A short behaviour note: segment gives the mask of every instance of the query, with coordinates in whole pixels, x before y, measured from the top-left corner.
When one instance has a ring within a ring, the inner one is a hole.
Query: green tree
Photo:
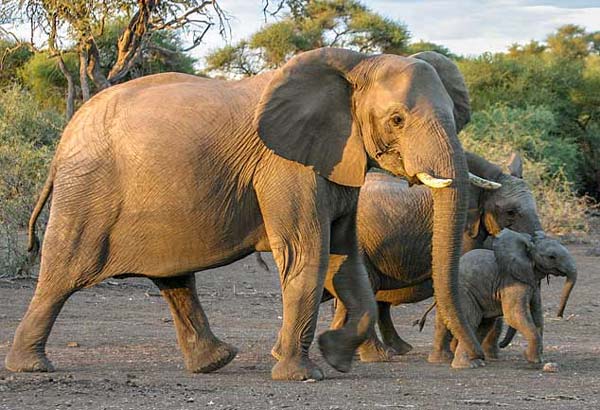
[[[551,112],[553,121],[545,124],[548,133],[536,137],[540,143],[544,141],[544,150],[538,150],[536,155],[531,154],[534,161],[543,161],[553,174],[561,167],[566,178],[576,190],[600,197],[600,98],[600,56],[597,51],[598,33],[589,33],[579,26],[566,25],[548,36],[546,44],[533,41],[524,45],[513,44],[507,53],[488,54],[459,61],[459,65],[468,85],[474,111],[481,113],[492,113],[499,106],[520,110],[539,109]]]
[[[522,45],[515,43],[510,46],[508,50],[508,56],[512,57],[516,57],[530,55],[538,55],[544,52],[548,47],[545,45],[534,40],[531,40],[529,43]]]
[[[556,32],[548,36],[546,40],[549,50],[556,55],[564,58],[571,59],[583,58],[587,56],[593,48],[593,43],[594,35],[586,32],[585,28],[577,25],[570,24],[559,27]]]
[[[83,0],[4,0],[0,13],[0,21],[9,22],[28,21],[32,31],[47,33],[45,41],[50,56],[56,59],[59,69],[67,81],[66,116],[70,119],[74,110],[75,90],[76,84],[75,77],[65,64],[63,54],[67,52],[76,52],[79,60],[79,85],[83,102],[90,98],[91,93],[90,80],[95,86],[96,90],[101,90],[126,79],[129,72],[135,65],[140,55],[146,52],[149,38],[156,33],[167,31],[188,33],[191,38],[191,48],[198,46],[206,33],[217,22],[221,30],[225,30],[226,17],[216,0],[135,0],[107,0],[101,1]],[[103,67],[97,40],[103,34],[106,22],[115,18],[121,18],[127,21],[115,44],[116,58],[111,66]],[[29,48],[36,48],[33,38],[28,43]]]
[[[60,112],[64,112],[65,108],[64,100],[68,93],[68,83],[67,78],[60,70],[57,59],[48,52],[39,51],[25,62],[14,75],[32,92],[38,102],[45,108],[51,108]],[[193,65],[195,60],[182,51],[183,47],[177,33],[169,31],[159,31],[149,36],[146,45],[141,51],[123,79],[125,81],[142,76],[155,73],[171,71],[182,72],[193,74],[195,70]],[[99,53],[101,67],[109,67],[115,64],[118,53],[116,43],[127,22],[120,19],[106,23],[103,33],[96,40],[100,54]],[[80,60],[77,51],[62,52],[62,58],[64,66],[72,78],[74,90],[73,101],[75,108],[83,99],[80,79],[78,76]],[[89,92],[94,93],[98,90],[92,82]]]
[[[414,54],[419,52],[428,51],[434,51],[453,59],[459,59],[459,57],[451,52],[448,48],[442,45],[422,40],[409,44],[406,54]]]
[[[17,71],[17,76],[22,84],[30,90],[37,103],[45,109],[52,109],[59,112],[64,113],[65,107],[64,101],[67,94],[68,83],[64,75],[59,68],[56,59],[51,56],[48,52],[37,52]],[[78,57],[76,53],[69,52],[63,53],[62,58],[66,69],[71,75],[75,83],[74,87],[78,87],[75,79],[78,71]]]
[[[4,39],[0,38],[0,87],[4,87],[18,80],[19,78],[17,74],[18,70],[33,56],[33,52],[26,47],[20,47],[14,39]]]
[[[408,47],[409,33],[404,24],[384,17],[372,11],[356,0],[315,0],[304,3],[294,2],[281,21],[267,25],[249,38],[231,46],[227,46],[213,51],[206,58],[207,71],[226,75],[243,76],[255,74],[266,69],[279,67],[295,54],[320,47],[331,46],[349,48],[368,53],[382,52],[387,53],[407,53]]]

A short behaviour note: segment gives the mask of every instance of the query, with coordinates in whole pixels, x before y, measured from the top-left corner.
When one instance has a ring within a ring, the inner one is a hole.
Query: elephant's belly
[[[381,290],[376,293],[376,300],[380,302],[386,302],[392,305],[397,305],[407,303],[416,303],[427,299],[433,296],[433,288],[432,281],[429,280],[424,283],[414,286],[405,288],[390,290]]]
[[[123,213],[111,233],[113,240],[111,256],[114,262],[110,270],[144,275],[150,277],[165,277],[192,271],[198,271],[229,264],[253,252],[257,248],[265,248],[264,243],[268,243],[261,216],[256,203],[251,197],[241,202],[223,200],[200,202],[194,207],[172,205],[172,209],[140,215],[139,209],[129,214]]]

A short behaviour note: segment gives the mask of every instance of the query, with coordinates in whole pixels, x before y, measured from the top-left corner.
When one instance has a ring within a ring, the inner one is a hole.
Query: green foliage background
[[[56,143],[64,125],[63,116],[54,111],[42,109],[31,93],[23,89],[17,84],[4,89],[0,94],[0,170],[0,248],[0,277],[5,275],[26,274],[27,264],[25,229],[41,185],[46,177]],[[39,221],[40,226],[45,225],[45,214]]]

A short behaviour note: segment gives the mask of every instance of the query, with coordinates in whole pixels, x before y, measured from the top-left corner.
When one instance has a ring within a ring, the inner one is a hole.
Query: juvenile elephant
[[[111,277],[144,276],[154,281],[169,304],[187,369],[193,372],[212,372],[233,360],[237,350],[213,335],[197,295],[194,272],[225,265],[256,251],[271,251],[280,272],[284,318],[280,334],[281,358],[271,371],[274,379],[323,379],[323,372],[307,357],[314,334],[319,303],[324,286],[348,307],[348,320],[342,328],[323,333],[318,342],[325,360],[340,372],[349,370],[354,351],[366,338],[377,318],[377,308],[358,249],[355,218],[359,190],[369,164],[433,187],[432,265],[441,313],[475,361],[484,354],[458,305],[456,286],[462,231],[466,215],[468,176],[464,155],[457,134],[470,117],[468,94],[462,77],[454,63],[437,53],[427,52],[408,57],[393,55],[370,55],[327,47],[295,56],[283,68],[243,80],[229,82],[173,73],[149,76],[109,88],[82,106],[64,131],[39,200],[30,221],[30,248],[35,247],[35,220],[52,192],[50,215],[42,250],[39,282],[27,312],[18,328],[4,364],[11,371],[52,371],[45,353],[45,343],[60,309],[71,294]]]
[[[543,314],[541,302],[540,281],[548,275],[571,276],[576,274],[575,263],[568,251],[556,240],[547,237],[540,231],[535,233],[533,237],[504,228],[493,241],[493,250],[477,249],[468,252],[461,257],[459,271],[459,287],[460,301],[470,324],[476,330],[481,341],[493,331],[495,318],[502,316],[509,325],[523,334],[528,344],[525,356],[530,363],[541,363],[543,359]],[[454,356],[453,367],[459,367],[468,359],[459,339]]]
[[[362,361],[386,361],[392,353],[403,354],[411,350],[412,346],[403,340],[395,330],[390,313],[390,306],[405,303],[415,303],[432,297],[434,293],[434,281],[431,274],[431,248],[433,216],[433,200],[430,191],[420,186],[410,187],[399,179],[380,172],[369,172],[360,193],[357,218],[359,242],[367,270],[378,301],[379,315],[378,324],[383,340],[383,345],[374,332],[358,350]],[[505,227],[518,231],[532,234],[541,229],[534,196],[522,178],[522,161],[518,155],[514,155],[509,164],[510,174],[504,173],[500,167],[474,154],[466,152],[467,164],[470,172],[496,182],[495,186],[488,184],[472,184],[469,189],[468,216],[463,237],[463,252],[484,246],[485,241]],[[432,363],[451,360],[443,346],[449,335],[444,328],[437,331],[433,351],[429,358]],[[345,307],[339,302],[332,327],[338,329],[345,321]],[[575,278],[568,276],[561,305],[566,303]],[[470,367],[470,363],[464,363],[464,367]]]

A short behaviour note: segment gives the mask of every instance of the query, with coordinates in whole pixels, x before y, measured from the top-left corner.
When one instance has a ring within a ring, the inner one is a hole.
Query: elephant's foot
[[[323,380],[324,376],[323,371],[307,357],[303,357],[299,358],[279,359],[279,360],[272,369],[271,374],[273,380],[302,381],[307,380]]]
[[[472,369],[486,366],[485,363],[482,359],[470,359],[466,353],[467,352],[459,352],[457,351],[452,362],[451,367],[455,369]]]
[[[499,350],[497,346],[481,346],[483,347],[484,355],[485,359],[490,361],[495,360],[499,360]]]
[[[446,363],[451,363],[454,357],[453,353],[447,350],[434,350],[429,354],[428,359],[427,359],[429,363],[437,364]]]
[[[543,356],[537,350],[533,349],[528,349],[524,352],[524,356],[529,363],[535,364],[539,364],[543,362]]]
[[[39,353],[35,351],[21,351],[13,346],[9,352],[5,360],[5,366],[7,370],[14,372],[53,372],[55,369],[44,353]]]
[[[340,372],[347,372],[350,370],[353,357],[356,349],[349,344],[348,339],[342,330],[328,330],[319,336],[318,343],[322,354],[327,363]]]
[[[371,338],[373,339],[369,339],[359,346],[358,350],[361,362],[387,362],[391,360],[395,352],[391,349],[385,346],[376,338]]]
[[[218,341],[207,348],[199,349],[192,353],[185,354],[185,365],[188,371],[195,373],[207,373],[215,371],[225,366],[234,359],[238,352],[237,348],[229,344],[219,341]]]
[[[396,339],[398,340],[394,340],[389,343],[385,343],[388,347],[392,349],[393,353],[397,355],[404,355],[408,353],[413,350],[413,346],[406,342],[400,338]]]

